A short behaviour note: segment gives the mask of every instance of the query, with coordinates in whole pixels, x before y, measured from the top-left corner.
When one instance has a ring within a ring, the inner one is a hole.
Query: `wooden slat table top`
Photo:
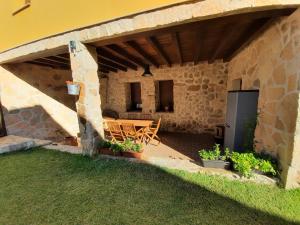
[[[126,123],[134,124],[134,126],[139,127],[147,127],[152,126],[150,125],[154,122],[151,120],[140,120],[124,119],[116,119],[116,120],[112,118],[109,118],[105,117],[104,120],[107,121],[115,121],[119,123],[119,124]]]

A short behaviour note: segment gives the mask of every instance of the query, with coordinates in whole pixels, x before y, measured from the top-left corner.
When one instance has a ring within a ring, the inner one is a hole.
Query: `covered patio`
[[[94,42],[87,43],[88,48],[93,49],[97,62],[100,87],[101,108],[102,112],[107,110],[116,112],[119,118],[141,120],[146,118],[152,120],[162,119],[159,136],[162,136],[162,143],[157,146],[151,144],[145,146],[145,157],[155,157],[194,160],[198,160],[198,150],[205,148],[211,148],[215,142],[214,137],[217,125],[224,125],[227,91],[241,88],[228,85],[228,63],[252,42],[278,21],[294,12],[296,8],[285,8],[283,9],[273,9],[227,16],[150,30]],[[24,63],[62,70],[73,71],[76,65],[71,65],[72,58],[77,54],[71,52],[71,59],[68,52],[61,50],[61,54],[34,58]],[[144,71],[149,67],[151,75],[143,77]],[[78,47],[79,43],[74,42],[74,47]]]
[[[290,104],[295,105],[299,98],[293,96],[284,101],[284,96],[296,93],[297,88],[290,79],[297,79],[296,53],[294,49],[297,43],[290,40],[294,38],[299,20],[299,12],[296,5],[289,4],[285,6],[247,7],[242,10],[234,10],[209,16],[200,14],[190,19],[179,18],[177,22],[149,25],[146,21],[138,23],[139,29],[123,32],[129,19],[122,22],[110,21],[114,26],[98,25],[116,34],[103,37],[97,27],[83,29],[69,37],[67,34],[53,38],[53,43],[49,41],[43,50],[6,60],[2,60],[1,77],[7,79],[7,84],[3,89],[6,96],[2,101],[6,127],[9,133],[62,142],[67,138],[75,138],[83,149],[84,154],[93,155],[96,151],[99,140],[104,138],[103,119],[102,115],[105,110],[115,111],[119,118],[140,120],[147,118],[155,121],[161,118],[160,136],[162,140],[159,146],[145,145],[145,158],[158,157],[173,159],[197,160],[199,149],[212,147],[217,126],[224,125],[225,120],[227,92],[233,90],[260,90],[258,106],[264,115],[256,129],[257,151],[266,150],[271,154],[280,158],[287,171],[290,166],[290,158],[284,149],[294,140],[295,122],[288,122],[286,110]],[[71,81],[80,85],[80,96],[67,95],[65,81]],[[61,46],[50,48],[51,44],[62,41],[63,37],[68,37]],[[279,67],[283,65],[291,65],[288,72]],[[150,18],[155,18],[155,12],[149,12]],[[283,100],[287,107],[279,108]],[[285,88],[288,81],[290,86]]]

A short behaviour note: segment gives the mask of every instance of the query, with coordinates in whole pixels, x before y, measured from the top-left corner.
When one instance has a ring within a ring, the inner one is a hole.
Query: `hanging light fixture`
[[[141,75],[144,77],[149,77],[153,76],[153,75],[150,70],[150,65],[146,64],[148,65],[145,65],[144,69],[144,73]]]

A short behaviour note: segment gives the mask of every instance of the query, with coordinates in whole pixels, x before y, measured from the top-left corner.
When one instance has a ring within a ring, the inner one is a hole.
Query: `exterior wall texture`
[[[101,79],[102,108],[111,109],[119,112],[120,116],[126,118],[131,117],[138,118],[142,118],[143,114],[150,114],[154,118],[162,117],[162,129],[170,131],[201,133],[206,132],[213,133],[216,125],[224,123],[226,100],[227,64],[220,62],[213,64],[204,63],[196,65],[192,63],[183,66],[175,65],[171,67],[157,68],[150,68],[154,76],[149,78],[142,77],[143,70],[114,73],[110,73],[106,79]],[[174,84],[173,92],[174,96],[174,112],[156,112],[155,82],[161,80],[173,80]],[[141,90],[143,110],[142,113],[137,113],[127,112],[127,88],[130,82],[141,82]]]
[[[14,64],[0,67],[1,93],[1,100],[3,108],[6,127],[9,134],[30,137],[60,141],[67,136],[76,136],[79,131],[74,97],[67,95],[65,80],[72,80],[71,71],[59,70],[27,64]]]
[[[12,0],[8,1],[4,0],[0,0],[0,19],[1,23],[0,34],[2,37],[0,45],[0,51],[18,46],[19,45],[60,33],[103,22],[126,16],[132,14],[172,4],[183,2],[182,0],[157,0],[145,1],[133,0],[124,2],[123,0],[89,0],[91,1],[79,0],[74,1],[72,0],[56,0],[46,1],[32,0],[30,6],[14,15],[12,13],[21,8],[25,4],[26,0]],[[34,27],[34,32],[31,31],[32,27]],[[56,12],[54,17],[52,12]]]
[[[284,179],[287,180],[287,186],[299,186],[300,180],[300,148],[294,144],[299,142],[299,129],[295,133],[297,117],[299,119],[298,109],[299,105],[300,77],[300,12],[299,10],[289,17],[277,22],[242,52],[229,63],[228,90],[232,89],[232,84],[234,79],[242,79],[242,90],[255,89],[259,88],[260,92],[259,99],[259,105],[258,124],[255,135],[256,147],[257,151],[266,151],[278,157],[282,166]]]

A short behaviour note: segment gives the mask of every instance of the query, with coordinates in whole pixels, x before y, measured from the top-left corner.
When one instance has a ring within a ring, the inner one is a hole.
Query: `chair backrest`
[[[136,135],[136,130],[134,124],[130,123],[123,123],[121,124],[122,130],[124,133],[124,134],[128,136],[129,135]]]
[[[117,132],[122,132],[122,130],[118,122],[112,121],[107,121],[106,123],[109,131],[119,133]]]
[[[121,127],[118,122],[114,121],[107,121],[106,124],[107,124],[107,128],[110,134],[112,139],[115,140],[119,140],[124,141],[124,137]]]
[[[152,126],[152,127],[157,129],[158,130],[161,124],[161,116],[158,121],[153,123]]]

